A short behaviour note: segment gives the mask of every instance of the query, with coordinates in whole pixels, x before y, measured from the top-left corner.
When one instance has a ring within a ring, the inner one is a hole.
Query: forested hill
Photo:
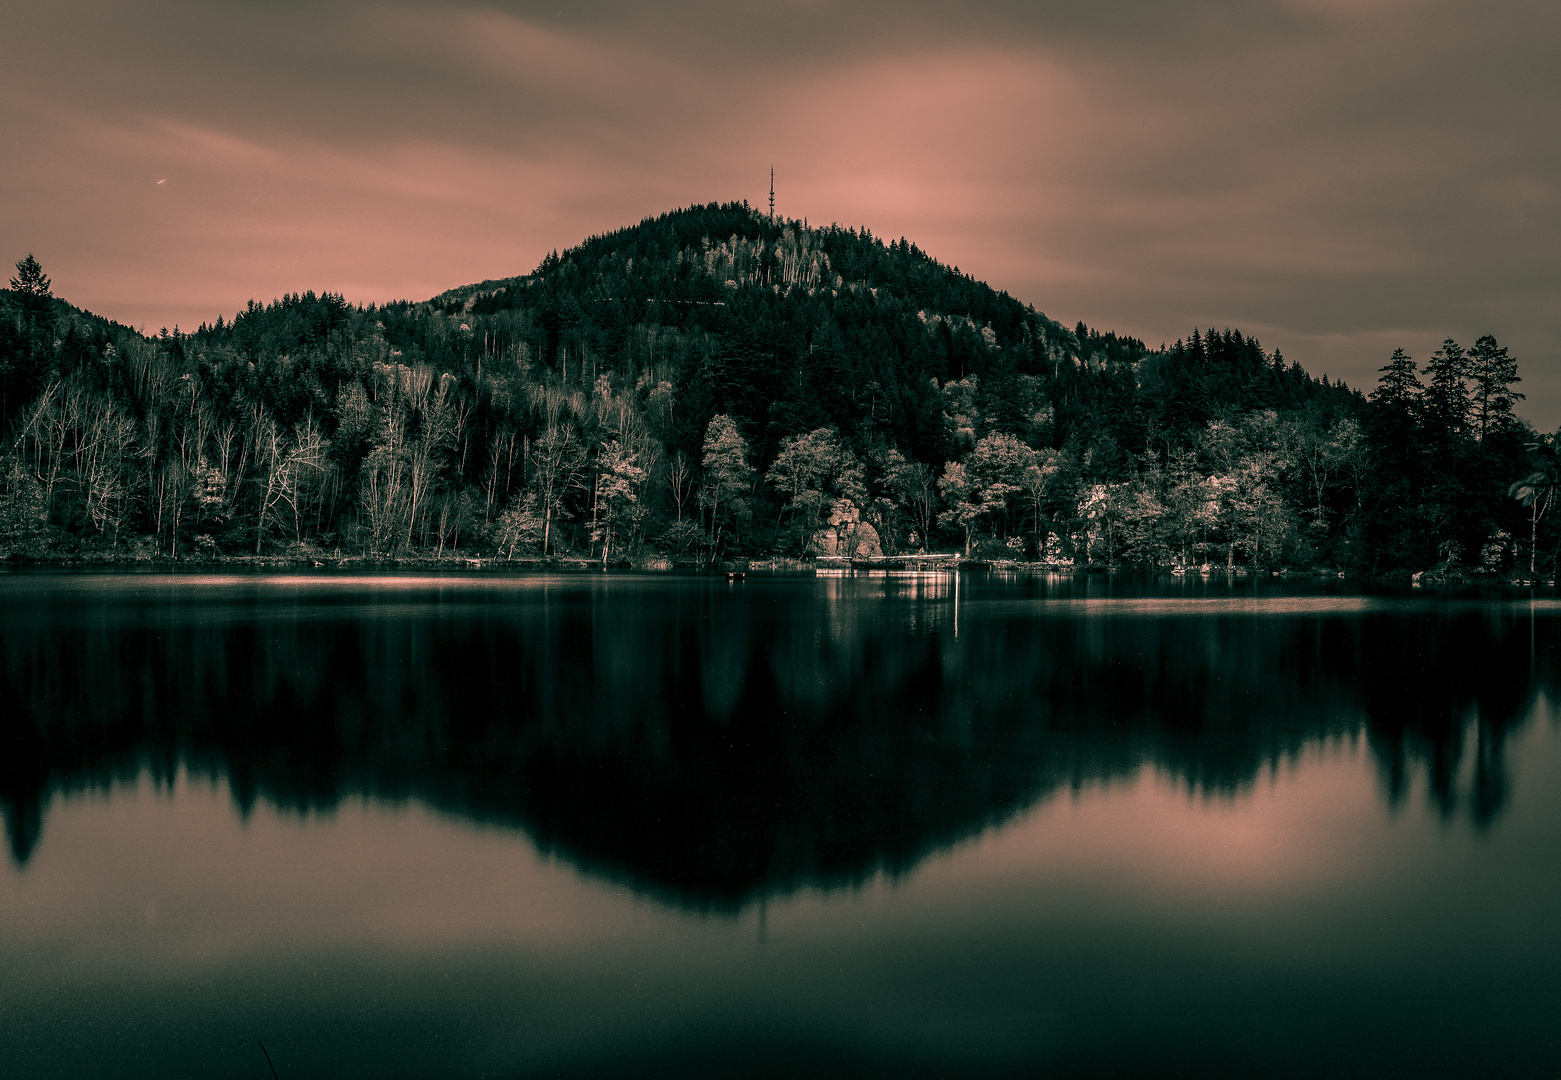
[[[63,305],[29,256],[0,302],[0,422],[7,433],[0,549],[46,554],[86,550],[186,556],[266,552],[572,554],[602,559],[955,549],[1081,565],[1349,566],[1358,569],[1508,570],[1542,546],[1537,516],[1508,490],[1541,464],[1549,444],[1526,431],[1474,359],[1485,341],[1443,370],[1440,413],[1424,408],[1418,384],[1372,398],[1313,377],[1234,329],[1198,331],[1168,347],[1058,322],[932,258],[903,239],[887,243],[866,231],[772,219],[740,203],[680,209],[546,257],[532,274],[457,288],[427,301],[357,307],[330,293],[289,295],[195,330],[146,338]]]
[[[1296,367],[1280,365],[1236,331],[1153,357],[1140,341],[1063,325],[935,260],[904,239],[886,243],[867,231],[772,220],[742,204],[675,211],[546,257],[533,275],[452,290],[432,302],[449,316],[491,317],[503,347],[516,344],[561,377],[571,356],[584,363],[589,384],[595,362],[618,375],[664,364],[688,407],[684,451],[696,452],[710,415],[732,415],[766,465],[784,437],[831,425],[857,451],[888,443],[918,460],[940,465],[959,452],[959,427],[950,425],[944,386],[968,379],[980,433],[1007,431],[1035,444],[1062,448],[1070,438],[1111,439],[1107,457],[1143,452],[1153,428],[1184,435],[1215,414],[1258,407],[1296,407],[1317,396],[1321,388]],[[1089,420],[1103,410],[1124,414],[1100,432]]]

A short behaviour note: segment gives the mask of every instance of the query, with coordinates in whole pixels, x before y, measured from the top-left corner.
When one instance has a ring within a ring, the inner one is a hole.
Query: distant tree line
[[[0,297],[0,551],[43,557],[111,554],[189,558],[244,554],[483,555],[693,560],[819,551],[936,551],[1103,566],[1335,567],[1362,573],[1553,573],[1561,537],[1547,512],[1555,490],[1554,442],[1514,416],[1516,364],[1493,338],[1444,344],[1421,372],[1399,351],[1369,396],[1309,374],[1238,330],[1202,330],[1162,348],[1079,325],[1071,330],[900,241],[886,243],[863,230],[775,220],[737,203],[672,212],[546,257],[534,274],[455,289],[429,301],[357,307],[330,293],[289,295],[197,329],[145,335],[66,305],[30,254]]]

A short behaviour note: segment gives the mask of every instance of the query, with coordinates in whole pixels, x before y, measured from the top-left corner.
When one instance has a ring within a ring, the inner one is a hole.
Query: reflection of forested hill
[[[573,862],[685,904],[722,907],[807,885],[835,885],[901,869],[1067,785],[1085,785],[1151,764],[1202,792],[1238,791],[1268,765],[1320,739],[1365,732],[1395,798],[1412,770],[1425,768],[1440,807],[1490,821],[1503,805],[1501,746],[1539,687],[1556,681],[1550,666],[1527,677],[1558,631],[1549,620],[1516,623],[1480,608],[1392,608],[1264,616],[1227,608],[1217,616],[1041,605],[1047,584],[966,589],[956,638],[946,581],[718,582],[581,577],[358,592],[316,586],[287,596],[260,584],[165,589],[107,603],[92,592],[13,594],[0,629],[0,786],[14,858],[24,863],[40,837],[42,808],[54,791],[100,787],[144,769],[168,778],[181,766],[228,776],[237,799],[301,808],[329,806],[344,796],[415,797],[452,813],[518,827]],[[1472,791],[1454,791],[1459,762],[1470,747],[1476,758]]]

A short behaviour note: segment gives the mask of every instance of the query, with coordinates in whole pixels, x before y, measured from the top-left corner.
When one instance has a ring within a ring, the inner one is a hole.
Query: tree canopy
[[[0,298],[0,420],[6,440],[7,504],[32,508],[34,485],[44,501],[44,525],[11,529],[13,551],[126,551],[167,557],[324,550],[379,555],[457,551],[516,556],[708,558],[810,552],[833,514],[872,526],[887,552],[943,548],[1072,564],[1313,566],[1486,572],[1530,561],[1518,547],[1556,546],[1509,488],[1534,473],[1543,440],[1515,418],[1517,363],[1492,337],[1441,346],[1421,381],[1413,359],[1397,351],[1370,396],[1308,373],[1238,329],[1197,328],[1169,347],[1054,319],[937,261],[905,239],[884,241],[865,230],[770,218],[741,203],[676,210],[546,256],[531,274],[456,288],[426,301],[357,306],[330,292],[289,294],[196,329],[147,337],[54,300],[43,268],[29,254]]]

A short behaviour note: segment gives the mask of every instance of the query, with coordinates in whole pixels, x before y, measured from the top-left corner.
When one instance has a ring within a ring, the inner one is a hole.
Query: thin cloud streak
[[[286,291],[329,289],[359,300],[419,299],[472,280],[528,272],[546,251],[689,202],[763,197],[773,162],[782,211],[899,236],[1061,320],[1120,330],[1159,345],[1199,326],[1239,326],[1315,370],[1367,388],[1395,345],[1426,357],[1443,338],[1495,333],[1521,359],[1527,416],[1546,429],[1560,422],[1561,143],[1561,9],[1527,0],[1492,5],[1453,0],[1209,0],[1194,4],[1109,0],[1089,5],[1034,3],[684,3],[669,5],[427,2],[282,4],[153,0],[133,8],[82,0],[12,7],[0,51],[0,137],[13,151],[0,168],[0,242],[13,258],[35,251],[67,299],[135,325],[191,325]]]

